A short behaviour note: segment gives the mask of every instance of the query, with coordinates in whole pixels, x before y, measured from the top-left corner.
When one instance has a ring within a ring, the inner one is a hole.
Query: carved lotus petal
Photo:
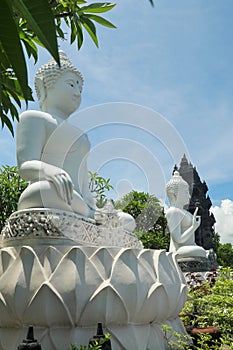
[[[23,338],[24,340],[25,336],[26,329],[14,328],[14,329],[13,333],[12,330],[9,328],[0,328],[0,349],[8,350],[9,349],[17,349],[17,347],[22,340]]]
[[[51,277],[50,276],[54,271],[57,267],[63,256],[63,255],[57,248],[50,246],[46,248],[39,257],[40,261],[44,268],[44,272],[45,272],[47,278]]]
[[[156,281],[158,280],[155,263],[155,259],[154,256],[161,253],[159,252],[161,251],[154,251],[152,254],[152,250],[146,249],[144,249],[139,251],[138,258],[150,275],[153,280]]]
[[[49,326],[51,327],[56,326],[60,326],[69,327],[74,326],[71,315],[70,315],[69,311],[64,303],[62,298],[60,294],[54,288],[50,283],[43,283],[34,296],[30,302],[26,311],[24,315],[24,322],[29,323],[36,324],[39,326]]]
[[[38,288],[45,279],[43,268],[40,263],[38,258],[33,249],[25,246],[21,248],[20,253],[12,262],[12,264],[8,267],[7,272],[3,274],[0,278],[0,285],[4,287],[2,291],[2,294],[4,297],[8,306],[13,310],[14,314],[15,322],[23,322],[23,316],[24,312],[27,308],[29,302]]]
[[[141,309],[138,315],[138,319],[139,319],[141,323],[156,322],[160,322],[165,319],[166,319],[169,312],[168,308],[167,306],[169,301],[168,298],[166,291],[163,285],[157,282],[155,282],[151,287],[148,294],[148,297],[143,304]]]
[[[111,285],[108,281],[104,281],[97,289],[93,295],[92,295],[81,316],[79,322],[80,325],[90,325],[90,319],[92,324],[96,324],[100,321],[105,324],[117,323],[126,324],[128,319],[127,307],[121,297],[115,289]]]
[[[172,254],[166,254],[165,251],[161,251],[156,262],[156,264],[159,282],[163,284],[166,290],[166,292],[168,296],[169,302],[169,306],[168,304],[169,309],[173,309],[177,302],[177,299],[179,299],[180,293],[180,287],[182,282],[179,275],[178,271],[172,260]]]
[[[135,314],[137,314],[146,298],[150,285],[153,281],[151,277],[143,267],[137,257],[138,253],[138,250],[128,249],[122,249],[118,255],[114,262],[113,267],[111,278],[111,284],[121,297],[123,302],[127,307],[129,318],[126,322],[139,322],[135,318]]]
[[[175,316],[175,315],[179,315],[182,310],[182,309],[187,298],[187,294],[188,290],[186,285],[182,284],[180,288],[180,294],[178,299],[177,300],[176,304],[175,304],[173,309],[170,310],[168,317]]]
[[[103,281],[99,274],[97,269],[82,250],[82,248],[74,247],[67,252],[51,276],[50,281],[56,291],[57,289],[62,296],[64,304],[69,310],[75,323],[77,323],[92,295]]]
[[[167,320],[163,323],[167,325],[176,332],[180,334],[185,334],[185,329],[183,324],[181,320],[177,317],[177,318],[169,320]]]
[[[166,342],[164,342],[164,334],[162,330],[160,325],[157,323],[155,323],[150,325],[150,332],[147,344],[147,348],[146,349],[152,350],[156,349],[161,350],[167,350],[168,348]]]
[[[8,306],[1,292],[0,294],[0,316],[1,314],[0,321],[0,327],[9,326],[13,325],[12,324],[12,320],[14,319],[14,315]],[[19,326],[20,324],[21,323],[16,321],[16,325]]]
[[[13,251],[6,248],[2,248],[0,251],[0,276],[1,276],[6,272],[7,268],[11,265],[13,260],[15,259],[15,255]]]
[[[77,342],[75,341],[73,341],[73,336],[72,336],[75,329],[76,328],[72,328],[72,332],[69,328],[61,329],[56,327],[51,329],[50,329],[49,333],[45,335],[44,343],[45,341],[50,343],[50,346],[44,349],[62,349],[66,350],[70,349],[70,346],[73,342],[73,344],[77,344]],[[85,343],[80,343],[83,344]]]
[[[101,247],[102,248],[98,248],[95,252],[90,258],[90,259],[96,267],[98,271],[98,272],[103,279],[104,280],[109,279],[111,274],[113,262],[114,260],[114,253],[117,253],[119,250],[119,248],[113,249],[115,248],[108,249]]]
[[[31,247],[5,247],[0,256],[0,310],[0,350],[6,350],[16,348],[18,343],[7,342],[1,346],[1,339],[7,326],[17,338],[19,343],[25,336],[26,330],[22,325],[34,324],[36,331],[36,336],[42,344],[42,348],[61,350],[68,348],[71,342],[79,344],[87,344],[88,340],[96,331],[96,322],[103,322],[106,331],[112,332],[112,342],[114,350],[152,350],[157,349],[164,350],[163,345],[156,347],[163,342],[163,335],[159,323],[165,323],[170,318],[173,329],[177,328],[181,332],[185,332],[177,317],[186,299],[186,285],[182,274],[173,255],[160,251],[121,248],[76,246],[52,247],[45,246]]]
[[[188,291],[186,283],[185,278],[177,262],[176,257],[174,254],[170,253],[168,255],[167,253],[167,258],[174,271],[177,271],[174,274],[175,279],[176,277],[174,285],[178,288],[175,288],[177,293],[177,297],[176,301],[172,304],[169,310],[168,318],[173,318],[179,315],[187,298],[187,295]]]
[[[129,325],[126,332],[125,327],[117,326],[119,327],[111,327],[110,325],[109,329],[110,333],[119,340],[120,339],[124,339],[124,344],[120,344],[122,345],[122,349],[143,350],[147,350],[147,347],[148,339],[150,335],[150,328],[145,326],[137,325],[138,326]]]

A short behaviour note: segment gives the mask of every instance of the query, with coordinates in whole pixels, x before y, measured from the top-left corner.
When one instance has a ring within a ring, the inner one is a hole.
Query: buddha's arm
[[[181,227],[181,223],[184,218],[184,213],[178,209],[174,208],[170,208],[168,211],[166,216],[171,236],[175,242],[179,243],[177,244],[182,244],[186,242],[194,233],[194,232],[199,225],[196,221],[196,212],[194,216],[193,214],[193,219],[192,223],[189,228],[182,232]]]
[[[41,118],[40,112],[36,111],[28,111],[21,114],[19,122],[17,128],[17,160],[20,174],[24,179],[28,181],[32,181],[39,178],[42,174],[41,175],[42,168],[41,155],[43,147],[46,142],[46,131],[43,118]]]
[[[27,181],[43,180],[45,179],[53,183],[60,197],[70,205],[73,192],[73,184],[69,175],[62,169],[50,164],[41,161],[42,152],[47,140],[47,131],[46,125],[48,122],[42,113],[38,111],[27,111],[22,114],[17,128],[17,159],[19,170],[19,174]]]

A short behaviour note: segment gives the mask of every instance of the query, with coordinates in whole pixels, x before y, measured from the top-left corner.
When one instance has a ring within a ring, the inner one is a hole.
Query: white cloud
[[[233,245],[233,201],[229,199],[225,199],[221,201],[221,203],[220,207],[218,206],[214,206],[211,210],[213,213],[215,217],[216,221],[215,227],[216,231],[220,234],[220,242],[223,243],[232,243]]]

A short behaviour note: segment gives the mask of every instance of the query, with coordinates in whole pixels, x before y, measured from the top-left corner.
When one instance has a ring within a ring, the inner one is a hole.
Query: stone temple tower
[[[201,217],[201,224],[195,233],[195,239],[196,243],[202,247],[207,250],[211,249],[215,249],[214,236],[214,230],[213,226],[215,222],[214,214],[210,213],[210,208],[212,204],[209,195],[207,195],[208,188],[205,181],[202,182],[196,169],[187,159],[185,155],[181,158],[180,167],[175,166],[174,170],[178,170],[183,179],[189,184],[189,188],[191,197],[190,203],[187,209],[193,214],[197,206],[199,209],[198,215],[202,216]]]

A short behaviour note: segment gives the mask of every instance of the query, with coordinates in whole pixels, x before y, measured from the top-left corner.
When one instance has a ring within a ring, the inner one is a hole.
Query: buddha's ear
[[[39,103],[41,106],[41,103],[45,100],[46,96],[46,89],[44,85],[43,79],[38,77],[35,77],[35,85],[39,99]]]
[[[171,205],[174,205],[175,204],[177,200],[177,196],[173,193],[170,193],[169,196],[169,201]]]

